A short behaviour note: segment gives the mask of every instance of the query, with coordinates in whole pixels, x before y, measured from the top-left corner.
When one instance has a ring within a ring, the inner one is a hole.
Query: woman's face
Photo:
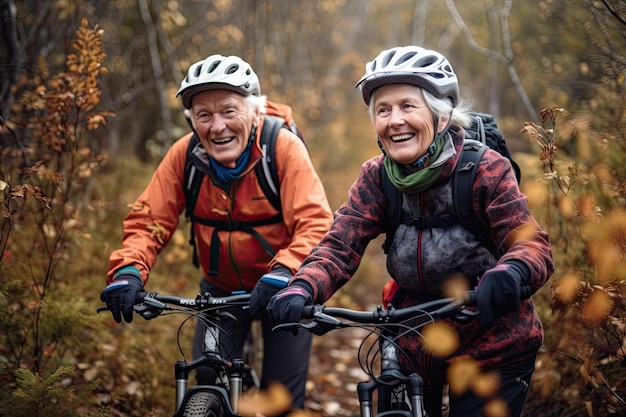
[[[237,93],[226,90],[210,90],[199,93],[192,98],[191,112],[193,123],[202,144],[207,152],[211,157],[225,166],[231,168],[236,167],[236,161],[246,148],[252,127],[259,123],[259,115],[250,111],[244,97]]]
[[[409,165],[426,153],[435,136],[433,114],[427,106],[420,89],[415,86],[407,84],[389,84],[381,87],[376,90],[372,98],[373,102],[373,124],[378,136],[387,155],[400,164]],[[447,117],[440,117],[438,132],[445,128],[447,121]]]

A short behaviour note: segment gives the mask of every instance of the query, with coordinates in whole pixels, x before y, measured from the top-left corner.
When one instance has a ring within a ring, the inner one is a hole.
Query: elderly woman
[[[424,376],[426,409],[430,417],[441,415],[441,391],[446,382],[446,372],[450,363],[459,357],[470,357],[479,363],[485,372],[497,373],[500,381],[497,396],[505,401],[512,416],[520,416],[534,366],[535,358],[543,338],[542,326],[531,299],[520,300],[521,287],[529,287],[533,293],[544,285],[553,271],[553,261],[548,236],[539,226],[529,210],[526,197],[521,193],[509,160],[489,148],[480,158],[473,187],[473,208],[485,230],[479,237],[458,223],[440,228],[420,228],[415,225],[400,225],[387,251],[387,267],[394,285],[393,303],[395,307],[404,307],[444,296],[445,285],[452,277],[465,276],[468,287],[476,287],[481,319],[465,324],[447,321],[458,333],[461,345],[450,358],[435,358],[414,333],[399,338],[399,345],[409,356],[400,355],[404,372],[417,372]],[[338,209],[331,229],[306,259],[288,286],[271,298],[268,309],[276,320],[283,322],[298,320],[305,304],[325,302],[353,276],[370,241],[385,231],[383,222],[387,204],[381,183],[381,170],[385,170],[392,183],[401,192],[404,210],[413,217],[452,214],[454,206],[451,177],[459,160],[464,141],[464,132],[471,120],[467,106],[460,99],[457,77],[447,59],[438,52],[407,45],[383,51],[366,66],[366,73],[357,84],[369,109],[372,123],[383,154],[364,163],[359,176],[349,191],[347,202]],[[450,416],[482,415],[488,399],[469,391],[450,398]]]

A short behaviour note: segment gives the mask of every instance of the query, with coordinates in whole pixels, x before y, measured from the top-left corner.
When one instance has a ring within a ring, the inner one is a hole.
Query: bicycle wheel
[[[183,417],[224,417],[224,411],[219,397],[212,392],[200,391],[192,394],[188,399],[183,412]]]

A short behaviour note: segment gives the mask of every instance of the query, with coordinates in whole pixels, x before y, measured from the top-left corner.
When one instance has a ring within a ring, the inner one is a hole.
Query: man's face
[[[200,140],[208,154],[214,159],[229,168],[234,168],[237,160],[247,146],[252,127],[258,123],[258,114],[254,114],[249,108],[243,95],[227,90],[211,90],[199,93],[192,98],[191,116]]]

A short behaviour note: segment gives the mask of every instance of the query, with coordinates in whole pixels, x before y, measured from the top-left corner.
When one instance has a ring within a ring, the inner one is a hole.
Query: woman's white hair
[[[439,119],[443,116],[448,117],[452,111],[450,125],[456,125],[464,128],[468,128],[472,125],[473,118],[470,113],[473,104],[471,100],[465,99],[461,99],[460,103],[453,109],[450,100],[438,98],[422,88],[417,86],[413,86],[418,94],[419,94],[423,97],[426,104],[434,115]],[[375,90],[372,95],[369,106],[369,113],[372,120],[374,120],[375,112],[374,106],[376,93],[377,94],[378,90]]]

